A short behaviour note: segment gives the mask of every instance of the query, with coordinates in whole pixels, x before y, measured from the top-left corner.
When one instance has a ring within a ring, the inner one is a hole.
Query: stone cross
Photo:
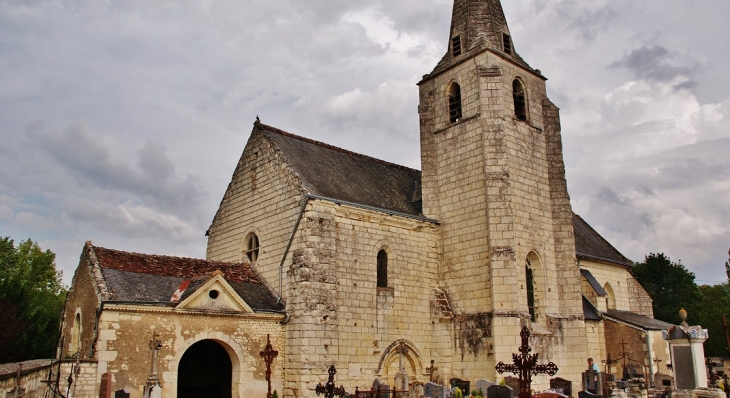
[[[531,398],[530,388],[531,388],[532,375],[545,374],[552,376],[556,374],[558,370],[557,366],[552,362],[545,365],[537,365],[539,354],[529,354],[533,350],[529,345],[529,339],[530,333],[527,327],[524,326],[520,334],[521,338],[520,355],[512,353],[513,361],[513,365],[507,365],[500,361],[496,367],[498,373],[510,372],[518,375],[520,388],[519,398]]]
[[[154,396],[158,396],[160,392],[160,381],[158,375],[158,355],[159,351],[162,347],[162,343],[160,339],[160,335],[156,332],[153,331],[152,339],[150,340],[149,345],[150,350],[152,350],[151,373],[146,382],[143,393],[143,398],[150,398]]]
[[[267,398],[272,398],[271,381],[271,365],[273,361],[278,355],[278,351],[274,350],[270,342],[270,336],[271,335],[267,334],[267,343],[264,350],[260,352],[260,356],[263,358],[266,365],[266,379],[268,386]]]
[[[431,359],[430,364],[431,364],[430,367],[426,368],[427,373],[428,371],[429,377],[429,381],[433,383],[433,379],[434,373],[439,368],[434,366],[435,361]]]
[[[396,350],[396,351],[399,355],[399,371],[404,372],[405,372],[405,361],[404,363],[405,356],[408,352],[408,348],[405,343],[406,342],[400,342]]]
[[[399,370],[396,374],[394,378],[394,389],[400,391],[408,391],[409,383],[409,378],[405,368],[405,357],[409,350],[405,342],[401,341],[397,347],[396,351],[399,355]]]
[[[336,369],[334,365],[331,365],[328,371],[329,376],[328,381],[324,387],[321,382],[317,385],[315,389],[316,395],[324,395],[325,398],[334,398],[335,395],[341,398],[347,395],[343,386],[335,387],[334,377],[336,373]]]

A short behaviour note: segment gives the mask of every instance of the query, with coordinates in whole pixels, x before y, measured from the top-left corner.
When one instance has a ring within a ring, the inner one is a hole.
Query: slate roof
[[[600,321],[602,318],[600,311],[596,309],[596,307],[584,296],[582,296],[582,300],[583,310],[585,320],[589,320]]]
[[[394,164],[295,135],[283,131],[257,122],[255,128],[269,139],[279,149],[310,194],[354,203],[420,217],[421,210],[420,201],[420,188],[421,172],[417,170]]]
[[[633,312],[616,310],[609,310],[603,314],[610,319],[612,318],[625,323],[639,327],[645,330],[665,330],[674,325],[663,321],[647,317]]]
[[[631,261],[624,256],[617,250],[596,231],[584,220],[576,214],[573,214],[573,221],[576,250],[576,256],[580,259],[594,260],[612,263],[627,266],[632,266]]]
[[[277,298],[248,264],[218,262],[189,258],[133,253],[93,246],[89,242],[86,247],[96,255],[103,279],[110,296],[109,300],[115,302],[127,302],[175,306],[177,302],[171,302],[171,299],[184,280],[192,281],[182,296],[182,301],[211,278],[214,271],[220,271],[225,279],[254,311],[283,312],[284,308],[283,304],[277,302]]]
[[[585,269],[581,269],[580,271],[582,275],[583,275],[594,290],[598,296],[606,296],[607,294],[606,292],[600,284],[591,273],[589,270]]]
[[[353,152],[317,141],[295,135],[257,121],[254,126],[254,133],[261,133],[277,148],[300,179],[305,189],[309,194],[418,217],[422,217],[421,186],[421,175],[420,171]],[[573,222],[576,246],[576,256],[580,259],[588,259],[612,263],[624,266],[632,266],[631,261],[625,257],[578,215],[573,214]]]

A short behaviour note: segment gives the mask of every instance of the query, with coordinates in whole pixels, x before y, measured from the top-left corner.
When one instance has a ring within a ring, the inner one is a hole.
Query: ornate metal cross
[[[336,373],[336,369],[334,365],[331,365],[328,371],[329,376],[328,381],[324,387],[321,382],[316,386],[315,391],[318,396],[324,394],[325,398],[334,398],[335,395],[341,398],[347,395],[343,386],[335,387],[334,377]]]
[[[604,370],[606,374],[611,375],[612,373],[612,365],[618,362],[616,361],[611,359],[611,356],[609,352],[607,355],[607,360],[602,360],[601,362],[605,365]]]
[[[529,345],[529,339],[530,333],[527,327],[524,326],[520,334],[521,338],[520,355],[512,353],[513,361],[513,365],[507,365],[500,361],[496,367],[497,372],[501,374],[505,372],[509,372],[518,375],[520,388],[519,398],[531,398],[530,388],[531,388],[532,375],[542,374],[555,375],[559,369],[552,361],[545,365],[537,365],[539,354],[529,354],[533,350]]]
[[[273,361],[278,355],[278,351],[274,350],[270,342],[270,335],[267,334],[267,343],[264,350],[260,352],[260,356],[263,358],[266,365],[266,374],[265,378],[268,384],[267,398],[272,398],[271,383],[271,365]]]
[[[430,363],[431,364],[430,367],[426,368],[427,373],[428,371],[429,377],[429,381],[433,383],[433,379],[434,373],[439,368],[434,366],[434,360],[431,360]]]

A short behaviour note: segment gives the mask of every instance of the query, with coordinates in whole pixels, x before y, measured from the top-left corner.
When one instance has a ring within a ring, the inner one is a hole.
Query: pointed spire
[[[450,51],[453,52],[454,38],[458,36],[463,53],[484,46],[503,52],[505,48],[505,33],[510,47],[508,53],[511,53],[511,43],[506,20],[500,0],[454,0],[450,36]]]

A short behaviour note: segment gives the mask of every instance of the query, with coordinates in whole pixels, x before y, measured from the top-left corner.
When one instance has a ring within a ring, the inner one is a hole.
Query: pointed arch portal
[[[212,340],[202,340],[189,347],[181,358],[178,369],[177,398],[201,398],[205,397],[218,398],[232,398],[232,364],[230,356],[220,344]]]

